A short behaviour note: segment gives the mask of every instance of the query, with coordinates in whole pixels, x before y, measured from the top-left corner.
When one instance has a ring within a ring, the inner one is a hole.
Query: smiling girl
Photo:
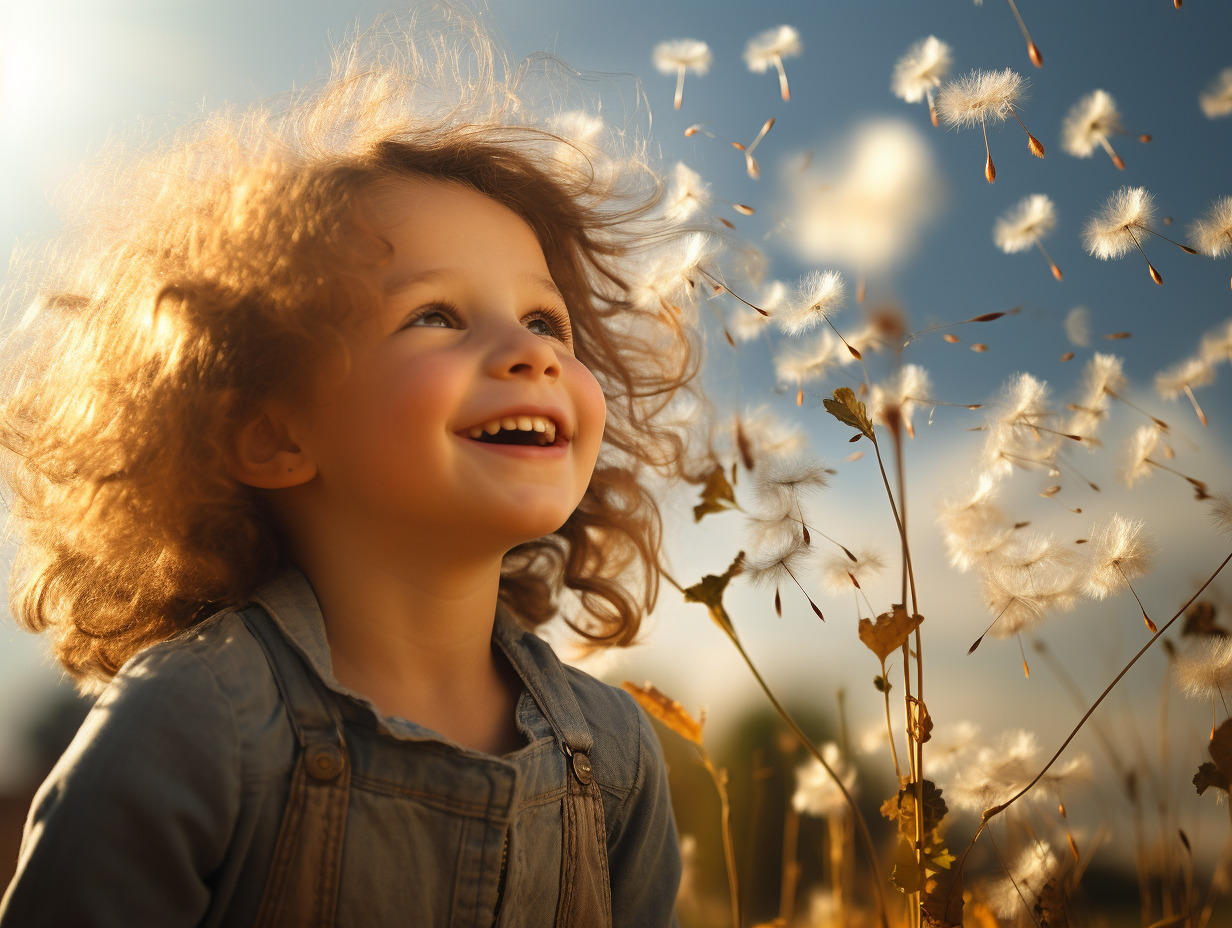
[[[672,924],[680,861],[661,754],[649,724],[628,696],[562,664],[532,629],[551,619],[564,592],[579,604],[570,624],[594,646],[629,644],[657,594],[660,517],[646,480],[681,468],[681,438],[657,417],[696,370],[688,332],[674,312],[640,308],[630,289],[658,188],[652,174],[536,123],[530,80],[560,75],[545,61],[500,80],[489,40],[469,25],[431,23],[433,56],[382,42],[352,48],[320,90],[284,108],[203,120],[151,155],[110,161],[113,190],[28,272],[34,292],[11,345],[0,442],[14,528],[23,545],[10,582],[13,613],[30,629],[52,631],[57,657],[82,686],[106,689],[32,806],[15,878],[0,904],[3,925],[658,926]]]

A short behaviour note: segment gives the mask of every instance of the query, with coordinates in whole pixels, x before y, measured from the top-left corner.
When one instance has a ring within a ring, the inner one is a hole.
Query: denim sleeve
[[[0,905],[0,927],[71,926],[78,928],[129,928],[140,925],[187,926],[199,924],[210,901],[209,875],[222,863],[239,807],[239,747],[234,713],[208,666],[189,648],[158,646],[133,659],[100,698],[78,734],[35,797],[25,829],[16,874]]]
[[[637,770],[632,790],[625,802],[622,816],[609,836],[608,858],[611,883],[613,928],[666,928],[677,925],[676,901],[681,875],[681,862],[679,844],[670,798],[666,768],[657,735],[643,712],[629,699],[632,711],[636,713],[639,729]]]

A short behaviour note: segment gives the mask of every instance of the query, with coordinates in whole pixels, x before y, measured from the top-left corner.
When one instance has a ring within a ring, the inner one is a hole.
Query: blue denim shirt
[[[409,721],[383,716],[369,700],[341,686],[333,677],[322,615],[304,575],[290,569],[258,591],[256,601],[325,686],[342,715],[351,770],[336,917],[338,926],[490,926],[498,913],[500,926],[546,926],[554,924],[562,865],[562,805],[570,772],[552,713],[565,690],[572,694],[594,738],[590,758],[602,799],[614,926],[672,926],[680,860],[661,750],[649,722],[627,694],[561,664],[542,640],[498,614],[493,637],[525,684],[515,721],[527,744],[502,758],[465,749]],[[298,750],[278,686],[262,649],[237,612],[224,612],[179,638],[148,648],[129,661],[106,690],[33,802],[14,879],[0,905],[0,926],[209,926],[252,925],[263,896]]]

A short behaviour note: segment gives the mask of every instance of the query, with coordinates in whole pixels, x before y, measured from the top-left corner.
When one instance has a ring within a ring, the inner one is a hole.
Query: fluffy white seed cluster
[[[781,63],[781,59],[799,55],[802,50],[802,43],[797,29],[789,25],[781,25],[760,33],[748,41],[744,53],[744,58],[750,70],[757,73],[763,73]]]
[[[1027,196],[996,221],[993,231],[994,243],[1007,254],[1017,253],[1029,249],[1055,227],[1057,219],[1055,205],[1047,195],[1038,193]]]
[[[1199,251],[1213,257],[1219,257],[1232,251],[1232,196],[1222,196],[1212,202],[1205,215],[1190,226],[1189,235],[1191,244]]]
[[[1085,576],[1085,592],[1096,599],[1103,599],[1118,592],[1132,581],[1146,574],[1152,567],[1156,545],[1145,533],[1143,522],[1114,514],[1096,526],[1090,536],[1089,548],[1091,557]]]
[[[796,297],[774,320],[786,335],[796,336],[804,333],[824,322],[841,308],[845,292],[844,280],[837,271],[812,271],[801,278],[797,286]]]
[[[1232,638],[1208,636],[1195,643],[1185,651],[1177,655],[1174,667],[1178,687],[1188,698],[1207,699],[1232,696]]]
[[[797,768],[796,773],[797,786],[792,798],[793,807],[797,813],[816,817],[829,818],[846,814],[849,808],[835,780],[815,758]],[[827,741],[821,748],[821,753],[826,762],[837,775],[850,794],[856,788],[856,770],[845,763],[837,745]]]
[[[1027,84],[1026,80],[1010,68],[999,71],[975,70],[943,86],[939,91],[936,104],[940,118],[947,126],[960,129],[1004,121],[1022,101]]]
[[[914,43],[896,63],[892,75],[891,88],[895,96],[909,103],[919,103],[946,78],[952,65],[952,50],[948,44],[931,35],[926,38]]]
[[[1080,158],[1090,157],[1107,139],[1109,135],[1124,133],[1124,129],[1116,103],[1112,96],[1102,89],[1098,89],[1077,101],[1069,111],[1062,124],[1062,145],[1066,152]]]
[[[1143,187],[1124,186],[1112,193],[1095,216],[1091,217],[1084,226],[1082,235],[1084,246],[1090,254],[1103,260],[1119,258],[1138,247],[1139,236],[1154,223],[1155,208],[1153,196]]]
[[[1232,68],[1225,68],[1218,75],[1199,96],[1199,102],[1203,112],[1208,118],[1212,119],[1232,114]]]
[[[712,53],[707,43],[700,40],[686,38],[666,41],[657,44],[654,48],[652,57],[656,68],[663,74],[675,74],[681,69],[686,69],[700,75],[706,74],[712,61]]]

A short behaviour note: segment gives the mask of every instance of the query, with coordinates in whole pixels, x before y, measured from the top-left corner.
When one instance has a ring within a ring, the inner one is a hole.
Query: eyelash
[[[553,337],[566,344],[571,344],[572,338],[571,320],[567,311],[560,308],[550,307],[533,311],[523,318],[524,323],[537,320],[547,323],[553,334],[545,337]],[[464,327],[461,322],[457,308],[447,303],[437,302],[425,307],[407,322],[406,327],[415,326],[428,317],[437,315],[447,318],[454,327]]]

